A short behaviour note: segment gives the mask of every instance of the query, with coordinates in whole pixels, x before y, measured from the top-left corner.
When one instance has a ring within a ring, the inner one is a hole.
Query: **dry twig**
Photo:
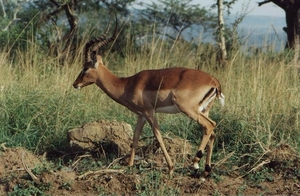
[[[85,154],[87,155],[82,155],[78,156],[78,159],[70,166],[75,167],[76,164],[81,160],[86,157],[90,157],[92,155],[89,154]]]
[[[263,166],[271,162],[268,158],[267,160],[264,160],[259,164],[250,170],[245,174],[241,176],[237,177],[238,178],[242,178],[247,175],[253,171],[256,171]]]
[[[23,152],[22,154],[21,161],[22,159],[22,164],[25,170],[30,176],[34,182],[39,183],[39,179],[31,172],[31,168],[30,170],[26,164],[25,164],[24,160],[24,156],[25,152]]]
[[[125,156],[114,159],[110,164],[106,167],[107,169],[117,162],[129,156],[130,155],[125,155]]]
[[[218,166],[222,164],[228,160],[231,156],[234,156],[232,155],[236,152],[234,151],[230,153],[225,157],[216,163],[215,163],[214,167]]]
[[[81,180],[81,179],[85,178],[90,175],[94,175],[108,173],[122,173],[123,175],[124,171],[125,170],[121,170],[107,169],[100,169],[102,170],[93,171],[89,171],[81,175],[76,178],[77,179]]]

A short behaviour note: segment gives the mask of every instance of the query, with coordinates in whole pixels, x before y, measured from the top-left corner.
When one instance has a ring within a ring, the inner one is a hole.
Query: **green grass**
[[[113,54],[106,56],[103,61],[117,76],[128,76],[141,70],[148,69],[181,66],[201,69],[215,76],[220,80],[226,99],[226,106],[222,109],[219,104],[215,103],[210,115],[218,124],[216,130],[217,136],[214,151],[213,160],[220,160],[231,152],[235,152],[228,160],[228,164],[242,165],[248,162],[250,167],[256,164],[258,156],[266,152],[281,143],[287,143],[299,152],[300,148],[299,124],[300,98],[299,92],[300,84],[298,76],[289,62],[289,54],[260,53],[256,55],[248,56],[239,51],[234,54],[227,67],[223,69],[216,69],[215,57],[212,50],[203,45],[198,46],[197,50],[188,45],[179,43],[169,47],[159,39],[154,39],[149,45],[137,53],[129,47],[125,49],[126,58],[121,61]],[[18,52],[11,60],[5,51],[0,52],[0,114],[0,143],[6,142],[6,146],[22,146],[37,153],[55,149],[63,149],[68,146],[66,135],[68,130],[87,122],[104,119],[124,121],[134,126],[137,117],[125,108],[112,101],[99,89],[94,85],[85,88],[80,91],[73,89],[72,84],[81,68],[83,56],[79,50],[76,59],[67,60],[64,66],[59,65],[59,61],[55,58],[42,54],[33,42],[26,52]],[[190,140],[195,146],[199,144],[202,135],[197,124],[181,114],[173,115],[158,114],[160,125],[163,133],[172,132],[176,135]],[[143,134],[148,135],[152,134],[148,125]]]

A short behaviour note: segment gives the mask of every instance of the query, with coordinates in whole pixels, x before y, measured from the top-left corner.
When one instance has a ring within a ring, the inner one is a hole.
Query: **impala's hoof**
[[[211,172],[212,168],[212,167],[207,164],[205,165],[204,176],[205,178],[209,176]]]
[[[207,163],[205,166],[205,171],[210,173],[212,169],[211,166],[210,167]]]

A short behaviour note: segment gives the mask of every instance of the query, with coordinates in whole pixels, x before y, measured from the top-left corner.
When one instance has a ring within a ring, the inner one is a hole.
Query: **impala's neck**
[[[99,63],[97,68],[97,72],[98,76],[96,80],[96,85],[102,89],[106,94],[116,101],[120,102],[119,101],[119,97],[123,95],[125,90],[126,82],[127,84],[126,79],[117,77],[101,63]]]

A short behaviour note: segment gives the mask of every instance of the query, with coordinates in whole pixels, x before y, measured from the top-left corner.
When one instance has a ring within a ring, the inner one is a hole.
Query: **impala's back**
[[[131,104],[142,105],[144,110],[146,102],[148,102],[147,105],[148,109],[156,108],[156,112],[174,113],[181,112],[174,104],[174,99],[179,99],[189,100],[189,102],[194,104],[199,107],[199,104],[211,93],[211,89],[215,89],[214,91],[216,96],[220,97],[221,93],[221,88],[220,84],[218,80],[202,71],[198,70],[183,68],[166,68],[168,69],[154,70],[144,70],[133,76],[128,78],[130,82],[127,82],[128,95],[123,96],[128,97],[133,103]],[[143,103],[138,101],[143,100]]]

